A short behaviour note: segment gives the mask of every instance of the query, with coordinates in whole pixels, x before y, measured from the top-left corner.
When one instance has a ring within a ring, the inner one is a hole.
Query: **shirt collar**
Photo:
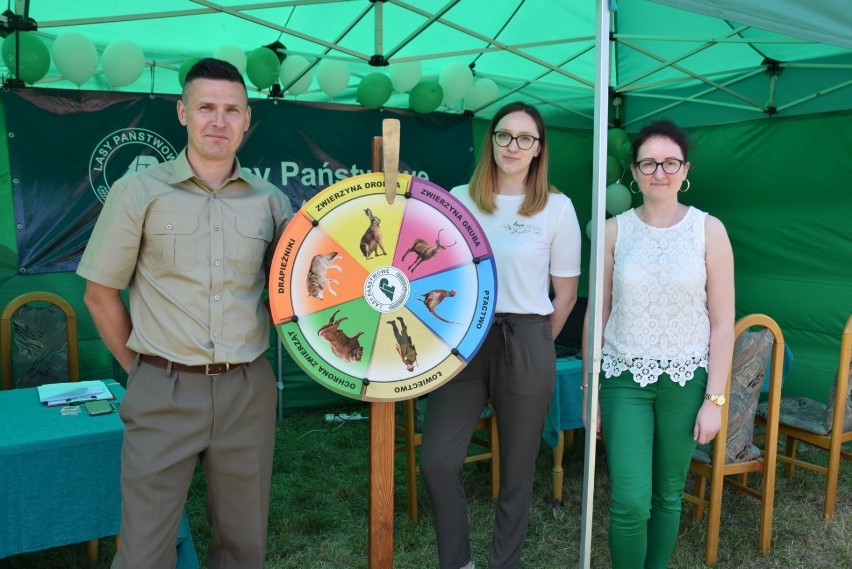
[[[185,146],[173,161],[173,170],[169,182],[173,184],[184,182],[197,177],[186,156],[187,149]],[[235,156],[234,160],[235,168],[228,180],[229,181],[239,180],[247,181],[243,175],[239,159]]]

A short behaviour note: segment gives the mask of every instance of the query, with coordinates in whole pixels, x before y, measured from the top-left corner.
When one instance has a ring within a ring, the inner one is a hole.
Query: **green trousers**
[[[706,370],[699,368],[683,388],[664,373],[657,382],[642,388],[628,371],[615,378],[601,379],[599,397],[603,435],[611,485],[609,543],[613,569],[667,569],[679,528],[682,496],[689,465],[696,443],[693,438],[696,415],[703,402],[707,379]]]

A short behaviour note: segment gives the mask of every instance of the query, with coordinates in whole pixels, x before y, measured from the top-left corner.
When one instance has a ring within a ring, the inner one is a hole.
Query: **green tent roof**
[[[355,0],[177,0],[18,0],[14,12],[38,25],[36,33],[51,51],[56,38],[74,30],[91,40],[98,52],[97,70],[80,88],[94,90],[114,90],[103,71],[103,52],[113,41],[130,40],[141,48],[146,64],[139,78],[117,91],[179,93],[178,70],[188,58],[214,55],[228,45],[246,53],[280,41],[282,54],[303,56],[310,62],[312,79],[306,91],[294,96],[300,100],[356,104],[357,85],[368,73],[391,71],[385,63],[421,62],[421,78],[437,80],[450,63],[472,66],[475,79],[491,79],[497,86],[497,97],[478,103],[471,97],[448,102],[437,110],[462,113],[466,108],[485,118],[505,102],[522,99],[538,106],[550,124],[591,128],[594,113],[595,23],[597,6],[595,0],[419,0],[415,2]],[[611,99],[621,103],[609,115],[628,128],[661,113],[687,126],[847,109],[852,105],[852,12],[834,0],[795,1],[703,0],[612,0]],[[350,73],[344,90],[330,99],[317,83],[317,72],[322,60],[344,61]],[[54,59],[38,87],[78,88],[57,70]],[[386,106],[408,108],[409,92],[393,92]],[[7,11],[5,30],[8,34],[16,20]],[[268,89],[255,89],[252,96],[268,97]]]

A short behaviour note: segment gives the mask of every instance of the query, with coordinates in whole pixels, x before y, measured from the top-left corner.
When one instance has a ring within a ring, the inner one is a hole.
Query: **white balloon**
[[[281,65],[279,75],[280,81],[283,86],[289,85],[291,81],[301,74],[309,65],[308,61],[305,57],[298,55],[290,55],[285,58]],[[310,85],[312,78],[312,72],[310,71],[303,75],[294,83],[287,88],[287,92],[296,95],[303,93]]]
[[[144,54],[139,46],[130,40],[116,40],[107,45],[103,53],[102,63],[104,75],[111,86],[118,87],[128,85],[136,81],[143,73],[145,66]]]
[[[244,74],[247,66],[247,55],[240,47],[234,44],[223,44],[214,51],[214,58],[229,62],[236,67],[240,74]]]
[[[67,32],[58,36],[53,43],[52,52],[54,62],[61,75],[79,86],[92,77],[96,70],[98,61],[97,51],[92,41],[79,32]]]
[[[620,183],[614,183],[607,186],[606,191],[606,211],[612,215],[617,215],[624,212],[632,206],[632,198],[628,187]]]
[[[488,78],[483,78],[475,80],[470,91],[464,101],[466,109],[477,109],[497,99],[499,93],[497,85],[494,81]]]
[[[328,97],[332,98],[343,91],[347,87],[349,79],[350,73],[347,63],[343,61],[330,59],[323,59],[318,66],[317,73],[317,82],[321,89]]]
[[[401,93],[410,91],[421,79],[422,71],[422,66],[420,61],[409,61],[407,62],[395,63],[390,65],[389,74],[394,90]]]
[[[443,104],[448,105],[467,96],[473,85],[473,76],[470,67],[462,62],[458,61],[449,64],[444,68],[439,77],[439,83],[444,93]]]

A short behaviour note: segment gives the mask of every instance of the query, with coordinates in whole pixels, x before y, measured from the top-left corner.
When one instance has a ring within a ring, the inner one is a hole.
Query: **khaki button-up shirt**
[[[269,317],[262,295],[266,282],[266,269],[282,232],[293,213],[288,199],[275,186],[241,170],[237,161],[234,175],[220,188],[213,190],[195,175],[183,151],[177,158],[140,173],[127,176],[113,184],[76,273],[89,280],[116,289],[129,288],[132,331],[127,346],[138,353],[156,355],[186,365],[251,362],[265,351],[269,344]]]

